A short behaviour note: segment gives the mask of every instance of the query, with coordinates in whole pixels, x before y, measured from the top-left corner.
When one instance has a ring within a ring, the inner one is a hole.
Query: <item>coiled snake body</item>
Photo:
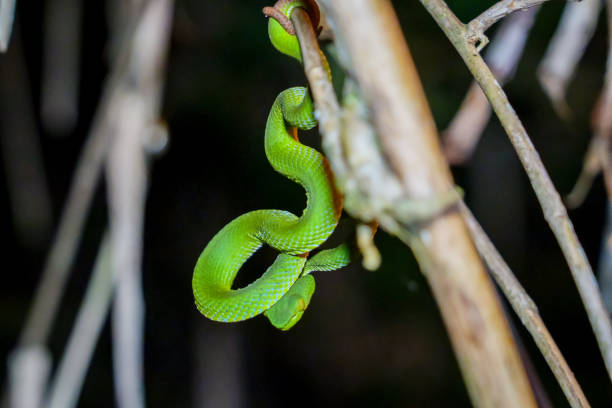
[[[284,330],[291,328],[301,317],[314,291],[314,280],[309,273],[316,270],[334,270],[350,262],[346,245],[322,251],[307,260],[308,253],[322,244],[334,231],[341,213],[341,200],[335,192],[328,164],[323,155],[298,141],[296,128],[306,130],[315,126],[314,109],[308,90],[303,87],[294,87],[280,93],[270,111],[265,132],[265,150],[268,160],[276,171],[303,186],[307,196],[307,206],[300,217],[283,210],[258,210],[247,213],[233,220],[215,235],[202,252],[195,267],[192,283],[196,306],[201,313],[210,319],[223,322],[234,322],[248,319],[264,312],[274,326]],[[280,251],[275,261],[262,276],[246,287],[232,290],[232,283],[243,263],[264,243]],[[282,52],[302,61],[297,38],[286,31],[276,19],[269,18],[269,35],[274,46]],[[313,7],[310,2],[296,1],[280,1],[276,6],[288,20],[294,7]]]

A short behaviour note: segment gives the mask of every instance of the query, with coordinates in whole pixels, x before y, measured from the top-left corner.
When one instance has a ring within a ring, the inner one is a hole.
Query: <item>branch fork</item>
[[[491,26],[501,19],[514,12],[540,5],[549,0],[502,0],[497,2],[467,24],[464,25],[465,28],[464,37],[467,42],[475,46],[478,53],[487,45],[489,41],[488,37],[484,34]]]

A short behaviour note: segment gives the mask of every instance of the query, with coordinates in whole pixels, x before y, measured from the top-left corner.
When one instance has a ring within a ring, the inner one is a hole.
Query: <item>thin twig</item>
[[[118,406],[136,408],[145,406],[143,373],[144,339],[144,303],[141,280],[142,239],[147,181],[145,155],[142,143],[143,137],[154,128],[159,114],[163,75],[172,15],[172,0],[150,0],[144,7],[141,14],[134,15],[135,30],[130,42],[130,51],[127,63],[127,77],[118,91],[122,95],[112,108],[115,119],[115,130],[107,164],[108,193],[110,220],[111,267],[117,276],[117,289],[113,310],[113,355],[116,393]]]
[[[144,407],[143,353],[144,305],[140,276],[141,270],[142,232],[143,226],[146,178],[145,173],[144,152],[139,139],[144,132],[143,123],[146,107],[137,95],[127,92],[116,107],[117,129],[110,152],[107,170],[109,189],[110,235],[112,254],[112,271],[118,275],[117,289],[113,309],[113,360],[115,385],[118,407]]]
[[[95,191],[107,150],[108,137],[113,119],[110,114],[110,107],[114,105],[117,97],[117,86],[125,76],[127,47],[123,47],[116,58],[111,75],[108,80],[90,132],[78,161],[66,202],[53,243],[46,258],[40,282],[36,290],[32,307],[28,316],[19,340],[19,346],[38,344],[45,344],[56,315],[59,304],[78,245],[92,198]],[[126,37],[130,38],[130,33],[126,33]]]
[[[448,127],[443,133],[443,145],[446,157],[451,164],[461,164],[468,160],[475,148],[486,125],[490,121],[491,109],[486,97],[477,83],[473,81],[463,102]],[[523,53],[524,46],[540,6],[535,6],[522,12],[513,14],[502,23],[485,54],[485,60],[501,85],[506,84],[512,77]]]
[[[483,41],[485,31],[502,18],[517,11],[537,6],[549,0],[502,0],[497,2],[467,24],[466,38],[474,45],[477,41]],[[487,40],[484,40],[486,45]]]
[[[494,275],[510,300],[515,309],[534,337],[559,381],[573,407],[587,407],[588,403],[564,360],[540,319],[535,306],[511,273],[484,233],[470,216],[468,223],[477,239],[476,242],[493,270],[498,272]],[[367,174],[379,174],[381,164],[372,165],[372,157],[381,157],[371,153],[376,151],[376,143],[369,143],[366,136],[365,144],[362,136],[367,135],[373,136],[373,132],[355,126],[362,122],[359,118],[360,112],[358,107],[356,112],[350,115],[350,120],[344,122],[343,127],[352,126],[348,132],[353,134],[353,142],[357,141],[357,146],[345,144],[347,159],[352,160],[351,174],[345,174],[345,179],[354,179],[354,172],[364,167],[368,170]],[[316,65],[318,55],[315,36],[302,35],[301,30],[297,30],[303,54],[316,56],[312,60]],[[376,184],[382,188],[377,197],[385,197],[394,187],[388,188],[389,181],[394,179],[393,175],[387,175],[383,178],[386,182]],[[312,93],[316,95],[324,94],[326,98],[335,99],[335,94],[319,90]],[[350,98],[350,105],[345,105],[345,110],[355,104],[355,98]],[[319,88],[319,83],[311,80],[311,87],[315,89]],[[368,181],[361,177],[359,185]],[[359,154],[364,150],[368,150],[368,154]],[[494,250],[487,250],[486,243]],[[352,95],[353,91],[348,90],[347,95]],[[319,99],[315,97],[319,108]],[[342,115],[349,115],[346,110]],[[474,224],[479,229],[474,231]],[[467,210],[462,204],[462,210]],[[349,78],[348,85],[352,84]],[[394,195],[393,200],[398,198]]]
[[[566,3],[560,22],[554,35],[550,42],[544,57],[539,65],[537,72],[538,79],[547,95],[551,100],[558,115],[563,118],[568,118],[572,112],[567,104],[565,98],[566,89],[575,71],[576,66],[584,52],[595,30],[601,8],[601,0],[584,0],[579,3]]]
[[[523,324],[532,336],[538,347],[554,374],[571,406],[575,408],[590,406],[572,372],[545,325],[534,302],[529,296],[514,275],[471,212],[465,204],[461,202],[460,209],[469,227],[479,252],[487,264],[494,278]]]
[[[596,131],[585,159],[595,156],[592,160],[597,162],[602,171],[607,194],[606,219],[600,251],[598,273],[604,302],[609,313],[612,314],[612,151],[612,65],[612,0],[607,0],[608,42],[608,53],[604,88],[598,100],[592,116],[593,127]],[[599,152],[591,153],[591,148],[596,142],[599,146]]]
[[[71,408],[76,406],[83,382],[86,376],[86,372],[110,306],[113,292],[113,278],[109,264],[109,250],[106,236],[101,243],[88,287],[71,333],[66,346],[66,350],[58,366],[57,372],[50,387],[45,408]]]
[[[112,120],[109,114],[109,107],[113,105],[116,97],[115,89],[117,84],[123,77],[126,49],[122,49],[116,59],[107,82],[88,137],[78,160],[70,188],[58,227],[45,261],[42,273],[31,308],[28,314],[17,345],[11,354],[15,354],[34,348],[44,350],[50,333],[69,274],[70,269],[77,251],[85,221],[98,181],[107,150],[107,139]],[[20,388],[26,386],[18,383],[20,378],[10,380],[10,387]],[[8,397],[3,396],[3,405]]]
[[[126,79],[127,59],[131,50],[131,41],[125,40],[115,57],[111,74],[105,85],[103,94],[94,118],[91,130],[78,161],[66,202],[53,243],[46,258],[40,282],[36,290],[33,305],[27,318],[18,345],[45,344],[54,321],[70,268],[74,260],[89,207],[99,179],[108,148],[108,138],[111,133],[114,120],[111,109],[117,103],[119,84]],[[124,39],[132,39],[134,27],[123,33]]]
[[[78,162],[66,202],[52,246],[47,256],[41,279],[34,297],[34,302],[23,329],[19,344],[22,345],[46,343],[51,327],[54,321],[62,294],[80,239],[86,217],[101,171],[103,161],[106,151],[106,127],[109,123],[105,121],[106,112],[104,108],[98,112],[98,118],[86,142]]]
[[[572,373],[540,318],[536,306],[523,289],[465,205],[461,203],[460,208],[474,237],[478,249],[492,271],[494,277],[513,307],[536,341],[553,372],[556,376],[572,407],[588,407],[589,405]],[[355,96],[354,82],[348,77],[345,86],[345,94],[351,97],[344,102],[342,135],[351,135],[351,144],[345,144],[346,156],[350,173],[344,177],[362,186],[370,184],[365,190],[379,189],[372,193],[378,200],[395,202],[400,196],[399,185],[395,183],[395,177],[389,173],[381,159],[377,146],[374,133],[371,129],[364,129],[365,125],[363,117],[364,112],[358,101],[362,99]],[[361,217],[372,212],[371,205],[367,212],[361,207],[355,208],[354,201],[364,200],[360,194],[358,198],[345,196],[346,206],[357,216]],[[316,48],[302,37],[303,48]],[[378,174],[385,182],[375,181]],[[330,94],[325,97],[335,98],[335,94]],[[374,199],[368,196],[369,202]],[[347,182],[347,187],[353,184]]]
[[[570,209],[579,207],[583,203],[591,188],[595,178],[602,170],[601,149],[607,150],[606,144],[606,140],[596,134],[592,137],[583,159],[583,163],[581,171],[572,189],[565,198],[565,202]]]
[[[36,292],[34,303],[27,319],[17,347],[14,353],[33,347],[44,347],[50,332],[68,275],[80,238],[87,212],[101,172],[101,168],[107,151],[107,138],[110,133],[115,119],[111,107],[117,106],[118,99],[121,95],[116,91],[122,81],[130,82],[132,76],[126,76],[126,61],[131,51],[132,41],[124,41],[114,62],[112,72],[108,80],[89,136],[81,154],[55,239],[46,260],[41,280]],[[132,38],[134,31],[133,27],[122,34],[128,39]],[[144,51],[149,51],[145,46]]]
[[[340,136],[340,107],[334,92],[334,88],[325,68],[321,55],[321,51],[318,46],[316,34],[312,26],[308,13],[301,8],[297,8],[293,11],[291,20],[299,37],[305,73],[310,86],[310,90],[316,103],[316,115],[321,133],[325,135],[323,139],[323,147],[326,152],[337,180],[342,180],[346,172],[343,157],[343,151]],[[317,43],[316,47],[310,46]]]
[[[559,244],[569,266],[586,310],[611,380],[612,378],[612,329],[609,316],[606,311],[592,270],[574,230],[565,208],[544,166],[527,133],[503,91],[473,45],[465,40],[466,28],[442,0],[420,0],[440,26],[459,53],[477,81],[483,89],[515,148],[530,180],[542,208],[545,217]]]
[[[70,407],[76,404],[85,373],[102,326],[108,311],[114,288],[113,275],[109,265],[108,244],[102,243],[95,269],[63,358],[61,362],[56,376],[50,389],[48,408]],[[149,92],[153,93],[153,99],[148,94],[143,98],[154,106],[158,105],[159,84],[154,81],[152,90],[147,87],[151,81],[137,76],[140,80],[134,82],[134,70],[140,70],[143,64],[148,66],[153,71],[160,69],[160,64],[154,65],[148,65],[149,61],[144,62],[137,59],[137,64],[129,64],[121,71],[126,74],[115,82],[116,88],[112,92],[115,96],[109,115],[119,126],[127,121],[120,115],[127,115],[129,122],[138,118],[130,105],[130,86],[135,84],[145,85],[145,93]],[[129,31],[134,34],[124,38],[125,43],[141,47],[145,46],[142,41],[142,32],[137,41],[138,29]],[[158,73],[151,74],[146,71],[142,71],[138,74],[159,79]],[[133,395],[128,390],[130,404],[137,403]],[[122,382],[132,373],[128,371],[121,378]],[[141,17],[135,19],[140,24],[145,24]],[[136,142],[143,142],[136,132]],[[133,326],[138,326],[138,319],[134,319]],[[140,382],[134,379],[132,374],[130,382]],[[122,399],[121,406],[126,406],[126,402]],[[125,174],[133,174],[124,168]],[[161,55],[166,45],[162,44]],[[134,316],[127,311],[128,318]],[[160,30],[165,27],[155,27]],[[124,136],[118,133],[117,137]],[[118,272],[116,267],[114,273]]]
[[[323,147],[330,160],[336,185],[344,193],[344,207],[346,211],[365,222],[357,226],[357,242],[363,257],[362,265],[371,271],[377,269],[380,263],[380,255],[372,240],[374,232],[373,227],[376,223],[376,214],[385,211],[389,204],[401,200],[404,191],[379,154],[369,154],[377,143],[375,135],[366,119],[366,108],[361,97],[355,95],[359,89],[350,77],[346,78],[344,86],[344,109],[341,110],[330,78],[326,71],[326,64],[322,59],[316,36],[306,12],[297,8],[292,15],[292,21],[295,26],[300,43],[305,72],[314,98],[319,126],[323,139]],[[386,180],[384,184],[376,180]],[[352,136],[350,142],[348,135]]]

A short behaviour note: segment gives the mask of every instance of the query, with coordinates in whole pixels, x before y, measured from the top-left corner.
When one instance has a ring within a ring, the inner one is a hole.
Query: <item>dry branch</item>
[[[341,147],[332,142],[331,146],[345,151],[338,156],[347,160],[338,167],[342,169],[341,186],[345,194],[345,208],[355,216],[366,220],[374,214],[384,210],[384,204],[374,203],[394,202],[401,194],[401,188],[383,161],[377,145],[375,133],[367,122],[367,108],[363,104],[357,88],[351,79],[347,78],[344,91],[345,97],[342,112],[342,124],[341,139],[346,142]],[[558,380],[572,407],[585,407],[589,406],[580,388],[541,319],[534,304],[513,275],[486,235],[466,207],[462,204],[461,209],[475,238],[478,247],[497,281],[535,340]],[[312,30],[308,31],[303,18],[295,18],[294,23],[298,27],[297,31],[305,61],[309,63],[308,55],[314,56],[312,64],[318,64],[318,46]],[[319,104],[319,98],[327,98],[334,103],[330,105],[337,106],[334,93],[324,91],[332,88],[326,85],[321,89],[321,81],[310,81],[317,106],[317,112],[333,118],[332,122],[337,126],[339,122],[334,117],[338,113],[325,110],[329,104]],[[349,63],[341,48],[339,54],[345,64]],[[321,129],[325,140],[328,136],[325,129]],[[337,130],[334,129],[333,137],[337,137]]]
[[[571,111],[565,100],[566,87],[573,76],[575,68],[594,32],[601,7],[601,0],[584,0],[580,2],[566,4],[560,23],[549,45],[545,55],[537,70],[539,80],[545,92],[551,100],[556,111],[561,117],[566,118],[570,115]]]
[[[398,177],[404,198],[431,199],[447,192],[452,188],[453,182],[437,141],[437,134],[409,53],[391,5],[385,1],[347,1],[321,1],[326,8],[328,20],[337,40],[338,54],[355,78],[368,105],[384,150],[390,159],[389,167]],[[478,406],[534,406],[535,402],[506,323],[491,284],[481,264],[460,214],[454,209],[415,229],[415,235],[392,215],[398,203],[385,203],[391,206],[384,212],[375,214],[383,228],[410,243],[432,287],[447,326],[473,401]],[[317,111],[320,102],[313,89]],[[379,179],[378,184],[385,184],[386,180]]]
[[[608,53],[604,86],[592,114],[592,121],[593,135],[583,161],[583,167],[574,188],[566,198],[568,205],[575,207],[581,205],[588,193],[596,176],[602,172],[607,194],[606,224],[603,233],[599,259],[599,281],[601,288],[603,300],[608,312],[612,313],[612,27],[612,0],[606,2],[607,8],[608,36]]]
[[[117,279],[117,285],[113,308],[113,358],[115,386],[118,406],[136,408],[145,406],[144,391],[144,303],[141,280],[141,259],[142,255],[144,214],[147,184],[146,158],[143,142],[149,132],[155,129],[158,120],[163,79],[163,72],[172,17],[172,0],[151,0],[144,4],[141,13],[135,12],[133,36],[127,39],[129,47],[126,63],[126,76],[116,91],[119,95],[116,104],[111,107],[111,113],[114,118],[114,129],[107,162],[108,195],[110,219],[110,236],[111,268]]]
[[[121,48],[114,62],[112,73],[108,80],[91,132],[79,161],[58,232],[48,257],[32,310],[29,316],[15,354],[35,347],[43,349],[47,340],[78,244],[86,215],[107,151],[110,136],[118,132],[123,124],[140,120],[139,126],[145,126],[144,131],[126,126],[122,128],[137,145],[135,150],[120,145],[115,151],[120,151],[119,155],[143,150],[143,138],[155,128],[161,89],[161,76],[172,14],[172,0],[150,0],[143,9],[147,11],[142,18],[138,14],[134,24],[123,32]],[[138,185],[145,186],[142,179],[127,187],[128,193],[127,202],[131,212],[122,211],[125,207],[118,209],[115,201],[111,217],[115,227],[112,232],[113,252],[124,258],[115,263],[115,268],[128,271],[138,267],[140,252],[134,243],[134,230],[141,230],[138,224],[142,219],[142,201],[136,200],[130,193],[138,194]],[[120,371],[121,377],[118,383],[123,387],[133,383],[141,384],[138,373],[131,369]],[[122,362],[129,363],[143,351],[141,346],[131,347],[135,343],[130,340],[129,350],[123,349]],[[133,181],[131,169],[121,164],[120,183]],[[129,224],[130,233],[125,234],[115,228],[119,225]],[[138,164],[138,159],[128,155],[129,166]],[[135,114],[135,105],[139,105],[144,115]],[[131,402],[120,402],[119,406],[136,406]],[[130,328],[139,325],[137,320],[130,320]],[[121,317],[130,319],[135,316],[124,312]],[[12,386],[18,388],[22,384],[14,384],[17,379],[12,379]],[[135,298],[132,292],[127,294],[131,301]],[[128,115],[125,121],[121,121],[121,115]],[[134,99],[142,102],[133,105]],[[112,178],[117,179],[117,173],[113,173]],[[125,191],[122,186],[119,196]],[[134,97],[140,89],[141,94]],[[122,163],[123,156],[117,160]],[[131,236],[123,241],[126,235]]]
[[[482,42],[479,46],[481,49],[488,41],[483,33],[489,28],[498,21],[508,15],[517,11],[527,9],[537,6],[549,0],[502,0],[497,2],[467,24],[466,38],[473,44],[477,42]]]
[[[495,78],[473,45],[465,39],[466,28],[442,0],[420,0],[443,30],[460,55],[475,78],[483,89],[515,148],[524,167],[542,208],[544,215],[560,246],[571,271],[587,313],[610,377],[612,379],[612,330],[609,317],[605,309],[594,275],[562,202],[541,160],[521,122]]]
[[[107,315],[114,288],[112,275],[108,264],[109,260],[108,240],[104,238],[101,243],[88,287],[64,352],[49,390],[45,408],[71,408],[76,406],[83,382],[100,333]]]
[[[340,107],[335,95],[333,86],[328,76],[321,57],[321,50],[317,47],[307,47],[303,44],[317,44],[317,39],[308,15],[303,9],[297,8],[292,14],[292,22],[299,38],[304,65],[304,70],[309,82],[312,95],[316,103],[316,114],[320,130],[326,136],[323,140],[323,145],[336,176],[342,179],[346,171],[343,165],[343,156],[340,138]]]
[[[33,305],[27,318],[20,340],[19,345],[43,344],[47,341],[68,276],[69,271],[74,259],[91,201],[97,185],[107,147],[106,140],[108,123],[106,119],[107,111],[103,109],[98,111],[97,118],[78,161],[66,202],[51,248],[46,258],[41,278],[34,299]],[[103,107],[108,105],[103,103]]]
[[[523,324],[527,329],[553,372],[571,406],[575,408],[585,408],[590,406],[572,372],[545,325],[534,302],[529,296],[514,275],[484,231],[465,204],[461,203],[460,208],[471,232],[479,252],[487,264],[494,278]]]
[[[486,125],[490,121],[491,109],[488,101],[477,82],[473,81],[458,111],[443,134],[443,145],[446,157],[451,164],[461,164],[468,160],[475,148]],[[519,13],[512,14],[502,25],[496,33],[494,38],[486,51],[485,60],[495,75],[499,83],[503,85],[512,78],[523,52],[525,43],[540,6],[536,6]]]

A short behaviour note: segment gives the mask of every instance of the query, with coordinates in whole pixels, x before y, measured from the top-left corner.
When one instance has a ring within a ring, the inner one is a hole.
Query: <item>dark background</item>
[[[143,278],[146,304],[146,394],[149,406],[179,407],[194,406],[308,406],[461,407],[471,405],[435,302],[408,249],[382,231],[375,237],[384,259],[379,271],[365,272],[357,262],[340,271],[316,274],[317,288],[311,306],[300,323],[288,333],[277,331],[262,316],[240,324],[213,324],[198,314],[192,301],[191,273],[198,255],[213,234],[233,218],[253,209],[278,208],[300,213],[305,201],[301,188],[272,171],[263,153],[263,133],[268,110],[281,89],[306,83],[298,64],[277,53],[268,42],[266,21],[260,11],[269,1],[218,1],[184,0],[177,3],[169,59],[163,114],[172,137],[167,152],[153,163],[146,217]],[[594,408],[611,405],[612,391],[590,327],[564,259],[546,223],[518,161],[496,118],[490,122],[471,162],[454,170],[457,184],[465,188],[467,202],[537,304],[544,319]],[[567,94],[574,115],[566,122],[559,120],[535,79],[536,67],[556,26],[564,2],[552,1],[540,11],[514,80],[505,88],[561,194],[568,193],[576,179],[590,135],[589,116],[602,85],[607,50],[605,21],[601,21]],[[108,25],[105,2],[83,2],[79,104],[79,119],[75,130],[62,136],[43,131],[37,115],[33,122],[40,134],[45,175],[49,184],[55,221],[59,218],[77,158],[90,125],[108,69]],[[443,130],[454,114],[470,83],[470,76],[460,58],[418,1],[394,1],[438,127]],[[12,218],[4,169],[0,172],[0,200],[4,269],[0,292],[0,356],[4,362],[16,341],[34,293],[51,235],[32,245],[17,236]],[[77,313],[107,218],[104,187],[99,188],[49,347],[57,362]],[[40,110],[43,2],[20,2],[12,46],[25,55],[24,77],[31,88],[18,89],[31,97],[34,113]],[[113,405],[110,329],[107,322],[87,376],[79,407],[104,407]],[[569,213],[593,267],[597,266],[606,202],[600,177],[583,206]],[[534,369],[554,406],[567,406],[563,394],[527,332],[510,313]],[[274,251],[263,251],[247,262],[239,278],[245,283],[259,275],[273,260]],[[464,22],[474,17],[493,1],[448,2]],[[302,140],[316,146],[320,143],[314,131]],[[16,61],[0,55],[0,65]]]

